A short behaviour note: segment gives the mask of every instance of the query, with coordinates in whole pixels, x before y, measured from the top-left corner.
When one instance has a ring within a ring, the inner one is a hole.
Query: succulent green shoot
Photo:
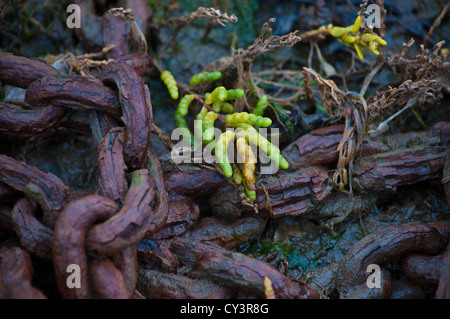
[[[256,191],[254,190],[252,191],[247,188],[245,181],[244,181],[243,185],[247,195],[252,201],[256,200]]]
[[[219,104],[224,102],[221,101],[217,101],[212,104],[212,109],[216,112],[218,113],[221,112],[221,104]]]
[[[185,138],[186,139],[190,141],[191,145],[193,145],[193,139],[192,134],[188,126],[184,117],[180,113],[176,111],[174,114],[174,118],[177,128],[183,129],[183,135]]]
[[[161,73],[161,80],[163,81],[167,88],[169,92],[169,93],[173,99],[178,99],[179,95],[177,84],[171,72],[166,70]]]
[[[361,18],[358,16],[355,21],[354,24],[346,27],[341,27],[329,25],[328,27],[322,27],[322,29],[326,30],[334,37],[335,37],[342,43],[349,47],[354,48],[359,58],[362,60],[364,59],[363,48],[369,50],[378,56],[380,53],[377,46],[382,45],[387,45],[387,42],[377,34],[369,33],[365,33],[361,35],[360,31],[361,23]]]
[[[234,106],[230,103],[222,101],[217,101],[212,104],[212,106],[213,110],[217,112],[221,112],[227,113],[229,114],[233,112],[234,108]]]
[[[235,136],[234,132],[230,130],[227,130],[227,131],[221,134],[217,142],[215,150],[215,154],[218,160],[220,166],[227,177],[232,177],[233,173],[233,170],[231,166],[230,162],[228,158],[227,151],[228,145],[230,141],[234,140]]]
[[[252,113],[259,116],[263,116],[264,112],[268,105],[268,99],[266,95],[265,95],[261,97],[256,106],[255,109],[253,109]]]
[[[225,101],[225,100],[227,97],[227,91],[225,87],[221,86],[220,86],[216,88],[209,94],[205,94],[205,100],[206,104],[211,104],[217,101]]]
[[[205,142],[207,144],[213,140],[214,140],[214,123],[218,116],[218,114],[214,112],[209,112],[204,116],[202,125],[203,135],[203,139]]]
[[[177,109],[177,112],[182,116],[186,116],[188,112],[189,105],[191,104],[194,99],[195,96],[192,94],[187,94],[181,99]]]
[[[243,183],[244,178],[242,174],[239,169],[235,163],[233,163],[232,167],[233,173],[232,177],[236,184],[239,185]]]
[[[256,114],[250,114],[246,112],[241,112],[239,113],[234,113],[226,116],[225,120],[227,125],[233,127],[241,123],[249,124],[249,125],[261,127],[267,127],[271,125],[273,121],[269,118],[255,115]]]
[[[353,43],[355,50],[359,58],[362,60],[364,59],[364,56],[362,52],[361,48],[357,43]]]
[[[248,124],[241,123],[237,125],[237,129],[238,128],[242,129],[237,132],[238,137],[244,137],[248,142],[253,144],[257,146],[261,149],[273,160],[281,167],[286,170],[289,166],[289,164],[285,158],[281,154],[280,149],[268,141],[267,139],[257,132],[255,128]]]
[[[226,101],[238,99],[244,97],[245,93],[244,90],[240,89],[231,89],[227,91],[227,94],[225,99]]]
[[[353,33],[355,33],[360,29],[361,25],[361,21],[362,23],[360,16],[358,15],[352,27],[351,32]]]
[[[222,74],[220,71],[215,71],[211,72],[204,72],[193,75],[190,80],[190,85],[194,86],[203,83],[208,82],[215,81],[221,78]]]

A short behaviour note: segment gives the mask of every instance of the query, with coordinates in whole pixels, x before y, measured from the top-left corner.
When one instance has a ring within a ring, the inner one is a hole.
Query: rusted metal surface
[[[95,223],[106,219],[117,213],[119,206],[113,201],[105,197],[97,195],[90,195],[74,201],[67,205],[60,215],[55,226],[53,238],[53,248],[52,252],[57,284],[60,293],[63,298],[89,298],[93,296],[88,279],[87,255],[85,251],[85,240],[86,234],[90,227]],[[80,288],[72,289],[68,288],[66,283],[67,277],[67,267],[72,264],[77,264],[80,268]]]
[[[442,269],[442,255],[429,256],[417,254],[412,254],[402,258],[401,263],[401,267],[405,274],[411,281],[421,285],[437,286],[439,282],[440,272],[441,267]]]
[[[161,239],[164,238],[168,238],[182,234],[195,224],[199,216],[199,208],[197,204],[191,198],[180,196],[178,196],[169,200],[169,209],[167,218],[166,223],[162,229],[158,232],[154,233],[153,237]]]
[[[8,135],[23,136],[32,136],[41,134],[46,131],[59,125],[68,113],[68,110],[63,108],[51,105],[29,109],[25,109],[18,106],[5,104],[0,102],[0,133]]]
[[[168,247],[167,243],[160,241],[153,241],[145,239],[140,241],[137,245],[137,255],[140,261],[144,264],[146,269],[151,269],[163,271],[163,272],[176,273],[180,265],[178,260]]]
[[[20,191],[17,191],[11,187],[6,184],[2,183],[0,183],[0,203],[4,203],[13,202],[19,198],[21,194]]]
[[[122,119],[125,124],[127,131],[127,136],[124,149],[124,155],[127,163],[134,169],[142,167],[147,154],[147,150],[150,137],[152,120],[152,107],[148,87],[144,84],[142,79],[134,70],[130,65],[123,61],[121,62],[110,62],[104,69],[101,75],[102,82],[108,85],[117,87],[118,93],[123,115]]]
[[[50,104],[51,105],[71,108],[85,110],[102,110],[116,117],[120,117],[119,101],[113,90],[105,86],[99,80],[90,77],[76,75],[58,76],[43,77],[35,81],[27,88],[24,101],[33,107],[42,107]]]
[[[298,298],[298,299],[318,297],[318,294],[312,288],[301,291],[293,281],[281,273],[276,269],[264,262],[249,257],[242,254],[223,250],[215,250],[217,251],[204,253],[193,265],[192,272],[194,276],[202,278],[208,278],[222,285],[238,287],[250,290],[259,296],[264,298],[264,278],[268,277],[271,281],[275,296],[282,299],[289,299]]]
[[[139,279],[138,286],[143,295],[150,298],[173,299],[221,299],[230,298],[231,295],[228,289],[205,279],[195,279],[170,273],[165,273],[143,268],[139,268]]]
[[[440,271],[440,275],[439,284],[436,293],[436,298],[441,299],[450,299],[450,244],[449,242],[445,251],[444,255],[442,259],[442,265]]]
[[[182,237],[193,241],[213,243],[225,249],[230,250],[253,239],[258,239],[261,235],[265,227],[267,218],[254,216],[249,216],[230,221],[225,221],[212,217],[204,217],[193,227],[183,234]]]
[[[31,280],[33,275],[33,269],[30,256],[24,251],[17,247],[12,248],[0,248],[0,299],[45,299],[45,295],[31,284]]]
[[[86,240],[86,247],[89,254],[94,257],[103,256],[110,256],[119,252],[142,239],[148,227],[147,219],[155,218],[153,215],[158,212],[153,211],[150,205],[155,195],[154,183],[150,177],[147,170],[138,170],[133,173],[133,178],[122,207],[113,218],[92,227],[92,229],[88,232]]]
[[[58,177],[50,173],[44,173],[34,167],[30,166],[4,155],[0,155],[0,181],[19,191],[24,192],[39,203],[44,212],[43,223],[48,226],[52,227],[57,219],[59,213],[62,209],[66,199],[69,194],[69,190]]]
[[[327,170],[321,167],[308,167],[294,172],[277,175],[261,179],[261,186],[257,186],[257,197],[255,202],[258,206],[258,211],[268,212],[274,218],[286,215],[299,215],[307,212],[313,210],[316,205],[326,198],[331,193],[332,187],[328,177]],[[227,218],[235,218],[245,213],[253,212],[253,208],[242,204],[241,190],[230,185],[219,190],[211,196],[210,201],[211,207],[214,214],[220,217]],[[264,189],[266,189],[268,196],[267,196]]]
[[[415,252],[433,255],[439,253],[446,243],[446,239],[442,237],[436,229],[424,225],[412,223],[398,226],[396,225],[388,226],[365,237],[351,248],[340,263],[336,278],[338,290],[341,298],[389,298],[391,293],[389,273],[383,268],[382,289],[371,289],[366,285],[367,275],[367,267],[372,264],[375,264],[383,267],[387,262],[397,260],[401,257]]]
[[[11,214],[12,208],[5,205],[0,205],[0,230],[13,233],[14,232],[14,228],[13,223],[11,219]]]
[[[313,165],[325,165],[335,163],[337,162],[339,157],[338,146],[342,139],[344,131],[344,125],[334,125],[312,131],[306,134],[288,146],[283,150],[282,154],[290,163],[290,170],[294,171],[301,167],[305,167]],[[386,145],[373,141],[364,140],[363,143],[357,153],[358,158],[374,154],[388,151],[389,149]]]
[[[368,192],[387,190],[391,190],[395,191],[398,186],[415,184],[423,181],[442,178],[442,172],[444,163],[444,159],[449,153],[449,149],[444,147],[418,147],[396,150],[389,152],[374,155],[356,161],[354,166],[353,175],[353,185],[357,191]]]
[[[38,206],[29,199],[25,197],[16,202],[11,213],[11,219],[15,231],[23,248],[30,254],[41,258],[47,261],[52,261],[52,239],[53,231],[49,228],[41,224],[39,220],[34,216]]]
[[[123,147],[125,136],[124,130],[121,128],[113,128],[106,135],[98,147],[98,176],[99,194],[109,198],[119,203],[123,203],[128,186],[125,177],[126,167],[123,156]]]
[[[59,73],[56,69],[39,60],[14,55],[14,54],[6,52],[0,52],[0,78],[2,82],[15,86],[23,88],[27,88],[30,84],[41,77],[55,75]]]
[[[147,161],[146,165],[150,175],[153,179],[155,183],[155,188],[156,194],[153,209],[158,210],[157,214],[154,216],[158,217],[153,219],[148,219],[149,225],[146,232],[145,237],[151,238],[154,234],[162,229],[166,224],[168,218],[169,210],[169,203],[168,192],[166,188],[162,170],[161,165],[159,160],[149,147],[147,155]]]

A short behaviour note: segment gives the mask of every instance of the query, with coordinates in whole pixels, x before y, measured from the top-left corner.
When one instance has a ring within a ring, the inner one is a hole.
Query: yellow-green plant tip
[[[222,86],[217,88],[217,97],[219,101],[223,101],[225,100],[227,96],[227,92],[225,88],[225,87]]]
[[[333,27],[329,30],[330,34],[334,37],[340,37],[344,34],[345,30],[345,28],[341,27],[335,27],[337,26]]]
[[[243,182],[243,178],[242,174],[239,169],[234,162],[232,166],[233,174],[233,179],[237,185],[239,185]]]
[[[227,91],[226,101],[231,100],[242,98],[245,94],[244,90],[240,89],[231,89]]]
[[[222,108],[221,103],[223,102],[219,101],[217,101],[213,103],[212,106],[213,110],[218,113],[220,112]]]
[[[227,95],[227,91],[225,87],[221,86],[219,87],[217,87],[208,95],[205,94],[205,103],[207,104],[211,104],[217,101],[223,101],[226,99]]]
[[[203,106],[200,111],[197,115],[196,117],[196,121],[194,121],[194,136],[197,137],[196,143],[197,142],[202,141],[203,137],[203,120],[205,116],[208,112],[208,110],[207,108]]]
[[[210,81],[212,81],[217,80],[221,78],[222,74],[220,71],[215,71],[207,73],[209,74]]]
[[[221,101],[217,101],[212,104],[212,108],[217,112],[222,112],[227,113],[229,114],[233,112],[234,106],[231,104],[227,102]]]
[[[198,75],[193,75],[190,80],[189,84],[192,86],[197,85],[200,83],[200,80]]]
[[[256,191],[250,191],[247,187],[245,181],[244,181],[243,185],[247,196],[253,201],[256,200]]]
[[[364,60],[364,57],[362,51],[360,47],[357,43],[354,43],[354,47],[357,53],[358,57],[362,60]]]
[[[211,81],[214,81],[220,79],[222,75],[220,71],[215,71],[211,72],[204,72],[193,75],[190,80],[190,85],[192,85],[192,86]]]
[[[356,39],[355,36],[350,35],[346,34],[343,34],[341,38],[342,40],[343,41],[347,43],[354,43]]]
[[[232,113],[234,110],[234,106],[231,104],[227,102],[220,102],[222,103],[221,106],[221,111],[228,114]]]
[[[379,55],[380,53],[378,49],[378,42],[374,41],[372,41],[369,45],[369,50],[374,53],[374,54]]]
[[[262,116],[264,111],[264,110],[260,108],[256,108],[252,110],[252,114],[259,115],[257,116]]]
[[[361,40],[367,43],[371,42],[378,38],[378,36],[374,34],[369,33],[365,33],[361,36]]]
[[[379,44],[384,46],[388,44],[387,43],[384,39],[379,36],[377,36],[377,40]]]
[[[215,121],[217,118],[217,113],[210,111],[204,116],[203,121],[204,123],[209,124],[213,126]]]
[[[238,175],[233,174],[233,176],[232,176],[235,183],[238,185],[242,184],[242,178]]]
[[[252,114],[259,115],[257,116],[261,116],[263,115],[265,110],[268,105],[268,100],[266,95],[265,95],[261,97],[261,98],[258,102],[255,108],[254,110],[253,108]]]
[[[264,137],[257,132],[255,128],[247,124],[241,123],[236,126],[241,129],[237,134],[241,137],[245,137],[249,142],[257,146],[262,150],[273,160],[282,167],[290,166],[289,165],[286,160],[281,155],[280,149],[271,143]]]
[[[202,126],[203,133],[203,137],[204,141],[209,142],[213,140],[214,138],[214,123],[217,118],[217,113],[213,112],[209,112],[204,116]]]
[[[231,114],[226,116],[225,121],[226,119],[226,124],[233,127],[237,125],[242,123],[251,125],[255,126],[265,127],[269,126],[273,123],[272,122],[270,118],[265,118],[254,114],[250,114],[246,112],[239,112],[241,113],[237,113]]]
[[[177,127],[178,128],[182,129],[185,131],[181,131],[182,135],[188,140],[189,140],[191,145],[193,144],[193,141],[192,134],[185,120],[184,116],[178,113],[180,112],[175,111],[174,116],[175,123]]]
[[[362,41],[357,42],[358,45],[361,50],[367,49],[368,51],[369,47],[369,44],[366,43]]]
[[[170,91],[169,92],[169,93],[173,100],[174,98],[175,100],[178,99],[179,95],[179,93],[177,87],[173,88],[172,87]]]
[[[196,119],[199,120],[203,120],[204,116],[208,113],[208,109],[207,108],[203,106],[199,113],[197,114]]]
[[[164,83],[168,89],[170,96],[174,99],[178,99],[179,96],[178,89],[176,82],[171,72],[166,70],[161,73],[161,79]]]
[[[230,164],[228,163],[222,163],[220,164],[219,164],[226,177],[232,177],[233,173],[232,175],[232,169]],[[216,148],[217,150],[217,146],[216,144]]]
[[[181,99],[177,109],[178,113],[179,113],[183,116],[186,116],[188,112],[189,105],[190,105],[194,98],[194,96],[193,94],[190,94],[186,95]]]
[[[262,126],[264,122],[263,119],[257,118],[259,119],[254,119],[256,120],[252,121],[253,124],[252,125],[256,127],[260,127]]]
[[[207,144],[214,140],[214,128],[210,127],[205,127],[203,131],[203,140],[205,144]]]
[[[184,116],[179,113],[180,112],[175,112],[174,115],[175,123],[178,128],[187,128],[186,122]]]
[[[236,122],[245,123],[248,121],[249,114],[245,112],[240,112],[242,113],[236,113],[235,116],[235,120]]]
[[[259,126],[264,127],[270,127],[268,126],[272,125],[272,120],[269,118],[263,118],[263,124]]]
[[[268,104],[268,99],[266,95],[263,95],[260,99],[257,104],[257,107],[260,107]]]
[[[218,160],[220,166],[227,177],[231,177],[233,173],[233,171],[228,158],[227,151],[228,143],[232,140],[234,140],[235,135],[233,131],[227,130],[227,131],[223,133],[220,135],[215,148],[215,153]]]
[[[284,169],[288,169],[289,167],[289,163],[281,154],[280,157],[279,166]]]
[[[358,15],[353,25],[351,32],[355,33],[356,32],[360,29],[361,23],[361,19],[359,15]]]
[[[161,73],[161,78],[162,80],[170,75],[170,71],[166,71],[168,70],[164,71]]]

